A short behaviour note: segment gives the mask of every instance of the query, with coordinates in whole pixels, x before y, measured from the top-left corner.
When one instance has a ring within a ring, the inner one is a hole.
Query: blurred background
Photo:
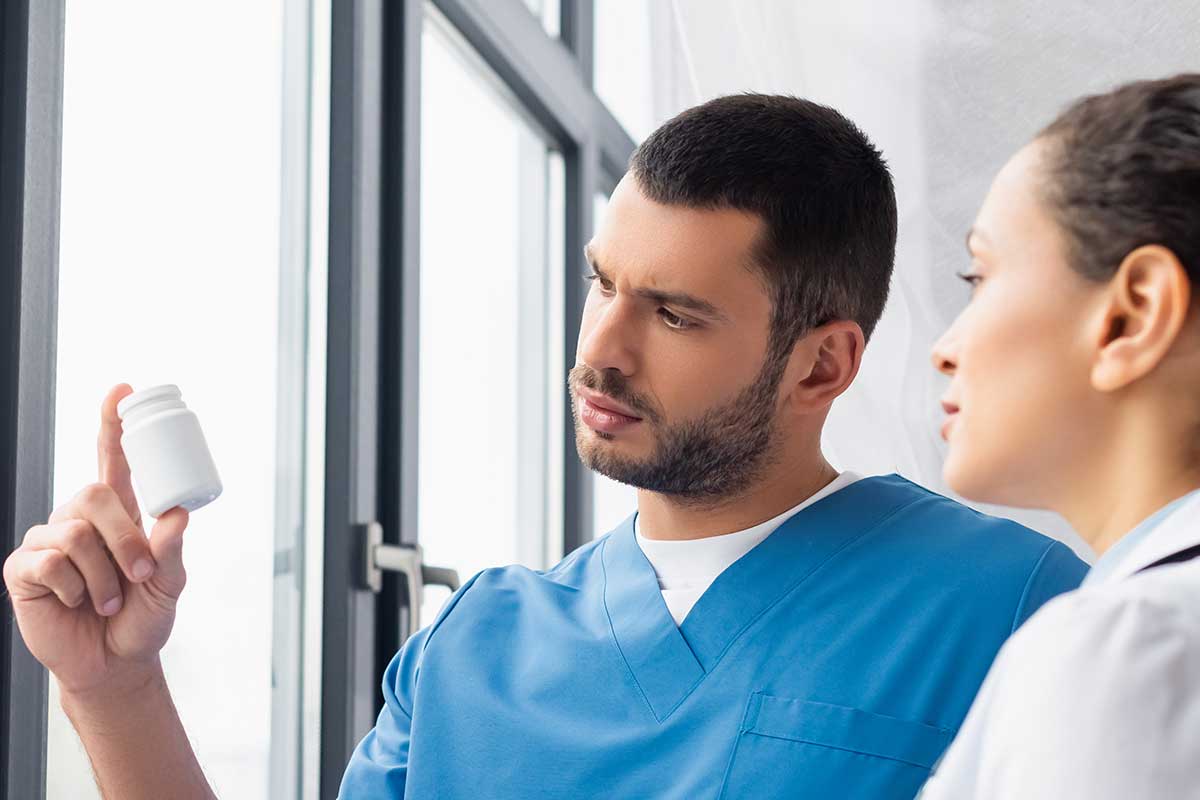
[[[816,2],[808,0],[534,0],[343,3],[330,0],[65,0],[60,239],[52,486],[55,507],[95,478],[94,441],[100,400],[111,385],[176,383],[201,421],[226,487],[224,497],[195,515],[187,539],[188,586],[163,660],[175,699],[202,765],[221,798],[317,798],[337,784],[336,766],[374,717],[380,669],[411,626],[391,578],[378,596],[352,580],[354,524],[382,518],[390,542],[422,545],[426,561],[467,576],[489,565],[520,562],[539,569],[623,520],[636,506],[632,489],[581,472],[575,461],[565,387],[583,288],[581,252],[632,147],[672,114],[711,97],[741,91],[792,93],[834,106],[859,124],[884,152],[897,181],[901,231],[891,298],[854,387],[835,404],[826,432],[827,455],[836,467],[871,474],[898,472],[943,493],[938,401],[944,384],[931,368],[928,349],[965,303],[968,291],[952,274],[966,263],[963,237],[996,169],[1071,98],[1131,79],[1199,69],[1200,7],[1189,0],[1150,3],[933,0]],[[49,682],[45,792],[57,800],[99,797],[78,741]],[[991,508],[1064,540],[1091,558],[1064,523],[1051,515]],[[430,587],[420,604],[427,623],[448,594]]]

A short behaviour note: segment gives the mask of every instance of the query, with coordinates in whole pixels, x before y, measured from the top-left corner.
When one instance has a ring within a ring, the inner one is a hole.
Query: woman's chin
[[[1024,508],[1044,508],[1049,507],[1036,489],[1041,479],[1033,475],[1028,465],[1005,465],[983,459],[967,459],[962,452],[956,453],[952,450],[943,464],[942,477],[947,487],[959,497],[978,503]]]
[[[945,483],[950,490],[962,498],[978,502],[988,503],[995,502],[992,498],[996,488],[988,479],[988,475],[994,475],[993,471],[979,468],[961,453],[961,448],[952,447],[943,463],[942,476]]]

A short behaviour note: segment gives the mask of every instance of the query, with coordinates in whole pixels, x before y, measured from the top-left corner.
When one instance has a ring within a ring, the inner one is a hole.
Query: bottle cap
[[[181,392],[177,385],[171,384],[164,384],[133,392],[118,402],[117,413],[120,418],[124,419],[131,408],[140,404],[168,398],[175,399],[181,398]]]

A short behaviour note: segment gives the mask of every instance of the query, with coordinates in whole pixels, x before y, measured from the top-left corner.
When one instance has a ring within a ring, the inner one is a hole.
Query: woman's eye
[[[693,323],[676,315],[664,308],[659,308],[659,315],[670,328],[678,330],[686,330],[692,327]]]
[[[984,276],[975,273],[968,273],[958,272],[956,275],[971,286],[973,291],[982,281]]]

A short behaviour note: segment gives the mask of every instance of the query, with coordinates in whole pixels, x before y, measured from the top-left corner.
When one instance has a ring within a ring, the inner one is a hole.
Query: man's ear
[[[849,387],[860,369],[865,340],[861,327],[852,320],[838,320],[818,327],[799,339],[793,349],[784,377],[791,387],[788,403],[799,412],[806,413],[827,409],[833,401]]]
[[[1123,261],[1109,283],[1097,328],[1095,357],[1091,373],[1091,383],[1097,391],[1112,392],[1131,384],[1154,370],[1172,348],[1187,320],[1191,297],[1191,286],[1186,270],[1172,251],[1159,245],[1146,245],[1133,250]]]

